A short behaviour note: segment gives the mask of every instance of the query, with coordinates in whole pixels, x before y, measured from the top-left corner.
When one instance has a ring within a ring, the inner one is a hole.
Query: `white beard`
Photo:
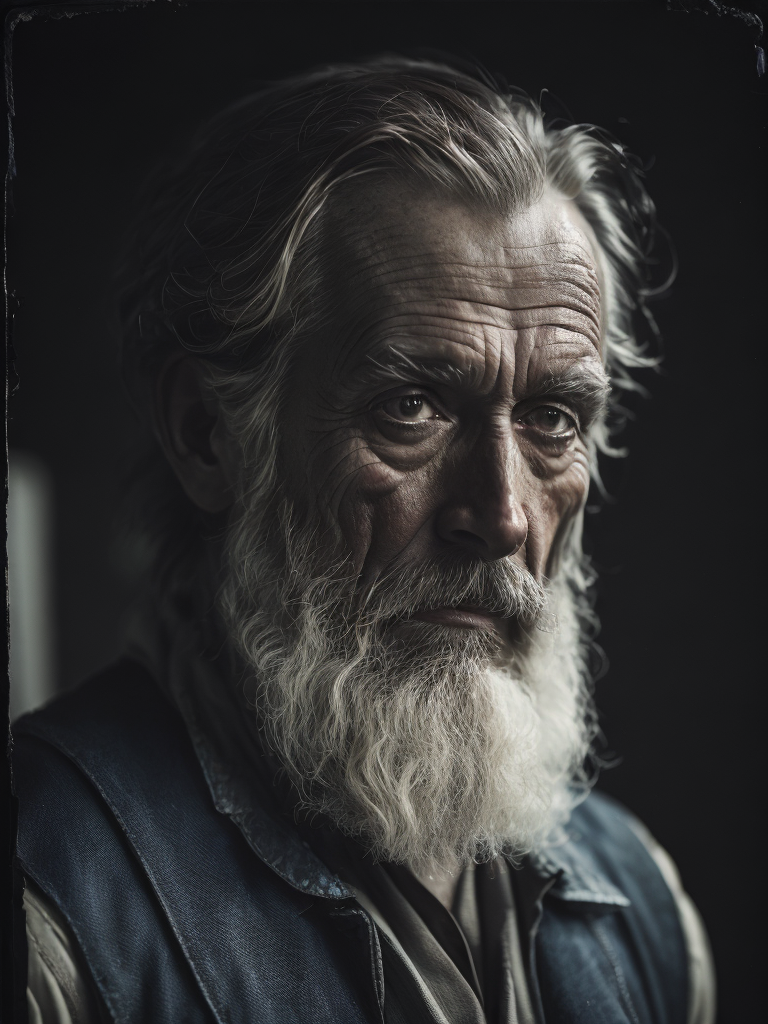
[[[294,526],[288,502],[279,503],[280,528],[267,538],[265,502],[257,500],[232,528],[228,541],[229,572],[221,594],[224,619],[253,680],[250,693],[265,741],[295,785],[304,809],[323,812],[346,833],[359,839],[376,858],[406,864],[418,872],[453,868],[505,854],[517,859],[555,835],[585,791],[583,765],[593,734],[590,696],[584,681],[576,596],[565,580],[544,590],[513,561],[411,565],[395,568],[363,596],[344,563],[331,564],[319,555],[315,530]],[[403,619],[420,607],[479,603],[521,623],[519,640],[506,652],[495,634]]]

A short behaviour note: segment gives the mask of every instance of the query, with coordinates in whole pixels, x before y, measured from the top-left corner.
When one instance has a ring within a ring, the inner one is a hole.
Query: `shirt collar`
[[[233,820],[259,858],[292,886],[305,894],[337,900],[353,897],[353,891],[329,870],[295,828],[292,819],[282,811],[269,780],[269,771],[257,772],[243,770],[242,764],[249,760],[246,751],[253,751],[253,735],[243,728],[244,708],[237,706],[232,687],[218,685],[229,667],[221,664],[222,652],[212,658],[205,649],[211,647],[200,636],[200,622],[167,607],[142,615],[129,645],[131,655],[144,663],[177,706],[182,715],[217,809]],[[581,836],[565,832],[561,842],[548,845],[527,858],[530,866],[546,885],[540,891],[570,904],[609,909],[629,906],[631,901],[600,873]]]
[[[206,608],[193,615],[176,601],[166,600],[161,606],[148,604],[136,609],[128,637],[127,653],[145,666],[181,714],[217,810],[233,820],[256,855],[290,885],[308,895],[336,899],[350,898],[354,893],[329,870],[297,832],[290,815],[284,812],[271,781],[276,773],[254,756],[254,737],[247,724],[251,710],[235,686],[223,683],[236,672],[225,647],[210,627],[211,609]]]
[[[548,890],[548,895],[571,904],[584,904],[586,909],[593,909],[597,906],[606,909],[630,906],[630,900],[609,880],[598,870],[586,844],[580,835],[570,834],[561,844],[549,846],[531,855],[528,860],[536,873],[543,879],[555,879]]]

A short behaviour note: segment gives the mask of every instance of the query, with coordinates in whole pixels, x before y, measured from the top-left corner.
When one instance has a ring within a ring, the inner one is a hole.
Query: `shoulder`
[[[139,1005],[149,988],[171,1006],[185,1002],[195,990],[182,950],[168,940],[168,924],[157,898],[148,855],[169,858],[174,845],[152,840],[165,838],[151,824],[165,821],[170,799],[182,800],[179,783],[189,778],[181,812],[186,817],[195,817],[195,799],[205,797],[201,770],[195,768],[187,739],[175,722],[174,710],[139,664],[125,660],[117,663],[14,725],[13,778],[19,802],[17,857],[27,879],[33,882],[28,895],[30,990],[46,1024],[81,1020],[83,1001],[77,990],[83,977],[104,1003],[111,1018],[121,1019],[117,1007]],[[146,1016],[143,1005],[133,1019],[174,1019]],[[119,975],[111,973],[114,961],[123,964]],[[189,1020],[209,1020],[204,1013]]]
[[[598,865],[630,899],[634,916],[653,917],[659,924],[659,942],[668,937],[672,926],[672,915],[683,940],[689,980],[688,1024],[710,1024],[715,1018],[716,991],[714,966],[709,942],[703,922],[693,902],[684,889],[679,872],[672,858],[641,820],[614,799],[595,790],[573,813],[570,829],[573,842],[588,848]]]
[[[248,839],[227,808],[220,809],[181,716],[145,674],[126,666],[114,668],[17,725],[13,764],[19,799],[19,865],[60,914],[112,1019],[179,1021],[206,1024],[213,1018],[232,1022],[275,1019],[273,1007],[285,1007],[284,1019],[300,1019],[308,998],[316,1000],[316,1020],[367,1020],[370,986],[359,960],[371,955],[361,942],[365,922],[353,921],[348,932],[333,918],[341,899],[316,900],[303,872],[309,855],[296,835],[297,856],[285,839],[286,832],[256,802],[247,806]]]
[[[593,791],[586,800],[574,809],[568,827],[569,847],[572,855],[589,862],[594,871],[609,878],[618,888],[636,890],[641,886],[646,899],[656,895],[660,898],[665,898],[679,888],[679,877],[669,856],[665,853],[639,818],[615,799],[599,791]],[[633,899],[633,893],[627,892],[629,899]],[[649,888],[648,881],[655,883]]]
[[[610,842],[625,839],[629,831],[637,836],[647,831],[641,821],[618,800],[598,790],[592,790],[587,798],[574,809],[570,822],[570,831],[576,833],[582,829],[589,832],[591,836],[604,839]]]
[[[140,777],[154,774],[155,778],[186,773],[201,774],[181,718],[145,668],[132,659],[122,658],[36,711],[19,719],[13,727],[14,746],[13,757],[15,782],[22,806],[30,810],[61,797],[80,804],[100,799],[110,801],[105,788],[120,789],[130,784],[134,790],[134,799],[152,792],[156,801],[165,790],[157,786],[135,788]]]

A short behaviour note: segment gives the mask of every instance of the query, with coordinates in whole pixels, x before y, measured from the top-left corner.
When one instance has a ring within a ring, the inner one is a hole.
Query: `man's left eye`
[[[437,418],[439,414],[435,408],[423,394],[409,394],[392,398],[382,403],[380,407],[391,418],[400,422],[415,423]]]
[[[540,406],[521,418],[521,422],[534,427],[543,433],[553,436],[561,436],[569,434],[576,429],[575,419],[561,409],[551,406]]]

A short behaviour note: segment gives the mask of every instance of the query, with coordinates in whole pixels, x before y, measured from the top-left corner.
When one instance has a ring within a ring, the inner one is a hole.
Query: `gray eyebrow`
[[[465,369],[457,366],[450,360],[435,358],[414,358],[399,350],[392,348],[380,356],[369,355],[366,359],[364,368],[356,373],[356,378],[363,383],[370,379],[379,382],[383,377],[396,383],[413,384],[414,377],[451,386],[470,385],[481,382],[482,373],[478,367],[473,365]]]
[[[594,422],[604,412],[607,407],[611,391],[610,379],[605,371],[587,370],[577,363],[560,371],[553,372],[538,381],[529,381],[527,389],[529,398],[540,398],[547,397],[568,400],[578,406],[587,424]]]

